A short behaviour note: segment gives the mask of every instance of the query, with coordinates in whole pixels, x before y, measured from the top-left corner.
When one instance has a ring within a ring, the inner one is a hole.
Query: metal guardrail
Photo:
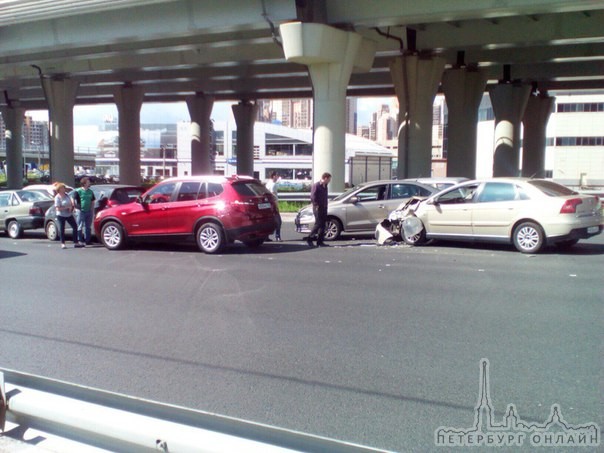
[[[127,396],[6,369],[0,368],[0,429],[4,432],[5,420],[14,423],[25,429],[32,428],[58,437],[90,446],[115,451],[216,452],[294,452],[371,453],[384,451],[367,447],[238,419]]]
[[[278,195],[280,201],[295,201],[306,202],[310,203],[310,192],[284,192],[280,191]],[[328,197],[330,200],[340,195],[342,193],[328,193]]]

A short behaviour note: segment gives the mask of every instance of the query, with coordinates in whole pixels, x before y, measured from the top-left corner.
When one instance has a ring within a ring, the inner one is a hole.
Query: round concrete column
[[[546,129],[548,121],[554,107],[555,102],[555,98],[544,95],[529,96],[522,122],[524,126],[523,133],[522,176],[531,177],[545,177],[545,172]]]
[[[258,105],[250,103],[249,101],[241,101],[240,103],[232,106],[234,116],[237,126],[237,175],[244,175],[253,176],[254,172],[254,162],[253,158],[254,142],[254,124],[258,109]]]
[[[79,83],[69,79],[43,79],[43,85],[49,107],[50,149],[50,175],[52,181],[60,181],[71,185],[75,185],[74,166],[73,108]]]
[[[144,96],[143,88],[127,85],[119,88],[114,91],[114,100],[117,106],[118,112],[119,144],[119,179],[122,184],[140,185],[141,181],[140,154],[140,111]]]
[[[444,68],[445,60],[439,57],[421,58],[416,55],[409,55],[394,59],[390,65],[391,74],[399,104],[398,159],[398,165],[397,174],[399,178],[420,177],[431,177],[432,150],[432,117],[434,100]]]
[[[23,146],[22,133],[25,108],[14,107],[4,107],[0,110],[4,121],[5,127],[6,157],[7,185],[7,189],[21,189],[23,186]]]
[[[493,107],[495,118],[495,131],[493,176],[518,176],[519,172],[520,123],[532,88],[528,85],[521,85],[505,83],[491,88],[489,92]]]
[[[212,174],[214,171],[211,158],[210,121],[210,117],[213,107],[214,99],[206,96],[198,92],[195,96],[187,97],[186,101],[191,119],[191,175]]]
[[[472,179],[476,178],[476,150],[478,111],[485,88],[488,76],[485,70],[464,68],[457,68],[444,71],[442,83],[448,110],[448,117],[447,132],[448,136],[447,159],[447,176],[458,177],[466,177]]]
[[[318,180],[325,171],[332,174],[330,189],[334,191],[343,191],[345,187],[345,116],[346,92],[351,73],[369,71],[372,65],[375,52],[375,43],[365,40],[357,33],[344,31],[324,24],[295,22],[281,25],[280,29],[286,60],[307,65],[312,81],[314,106],[313,119],[313,179]]]

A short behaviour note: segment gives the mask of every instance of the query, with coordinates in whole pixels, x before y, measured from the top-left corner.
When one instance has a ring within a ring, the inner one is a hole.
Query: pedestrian
[[[309,246],[313,246],[313,240],[316,240],[317,246],[323,247],[327,247],[328,245],[324,243],[325,227],[327,219],[328,201],[328,185],[331,180],[331,174],[327,172],[322,174],[321,180],[314,183],[311,189],[311,201],[313,208],[313,212],[315,219],[315,223],[308,237],[305,238]]]
[[[54,205],[56,209],[56,218],[59,224],[59,238],[61,242],[61,248],[66,249],[65,240],[65,223],[67,222],[72,227],[73,235],[74,247],[78,247],[78,228],[75,220],[73,216],[74,206],[73,201],[66,192],[66,187],[64,183],[56,183],[55,188],[56,194],[54,200]]]
[[[80,182],[82,186],[76,190],[75,198],[78,211],[78,233],[80,244],[80,246],[84,247],[91,244],[91,228],[94,212],[94,205],[95,197],[93,192],[90,188],[90,181],[88,177],[83,177]]]
[[[267,189],[274,195],[276,203],[276,210],[275,219],[276,223],[275,234],[275,240],[279,242],[281,241],[281,233],[282,219],[280,215],[278,204],[278,185],[279,177],[277,172],[273,171],[270,175],[270,180],[266,184]],[[270,237],[268,240],[270,241]]]

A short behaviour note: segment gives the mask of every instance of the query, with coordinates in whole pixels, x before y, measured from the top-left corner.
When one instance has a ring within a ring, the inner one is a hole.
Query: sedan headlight
[[[311,207],[305,207],[298,212],[297,219],[299,224],[309,224],[314,222],[314,215]]]

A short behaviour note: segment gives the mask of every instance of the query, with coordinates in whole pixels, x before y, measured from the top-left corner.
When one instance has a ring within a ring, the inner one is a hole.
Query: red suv
[[[200,249],[206,253],[218,253],[228,243],[238,240],[250,247],[259,247],[275,229],[276,199],[260,181],[249,177],[193,176],[167,179],[151,188],[134,202],[113,207],[100,211],[93,222],[97,236],[108,249],[115,250],[124,247],[129,239],[155,238],[184,240],[195,238]]]

